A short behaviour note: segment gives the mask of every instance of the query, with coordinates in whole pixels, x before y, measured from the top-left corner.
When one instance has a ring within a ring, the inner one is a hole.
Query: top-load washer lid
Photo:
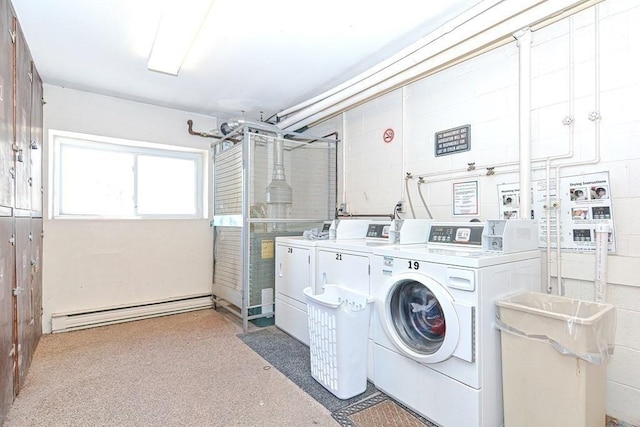
[[[366,219],[335,219],[330,227],[329,234],[329,238],[337,240],[344,239],[364,238],[365,237],[370,220]]]
[[[389,232],[389,243],[394,244],[413,244],[426,243],[429,235],[430,226],[433,220],[429,219],[422,219],[408,218],[406,219],[397,219],[392,222]]]

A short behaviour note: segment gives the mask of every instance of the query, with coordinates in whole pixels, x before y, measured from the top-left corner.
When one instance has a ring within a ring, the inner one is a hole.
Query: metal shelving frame
[[[273,316],[275,277],[275,237],[282,235],[301,235],[304,230],[320,226],[323,221],[334,218],[337,194],[337,137],[321,137],[290,131],[282,131],[267,123],[244,123],[211,144],[212,162],[213,213],[214,261],[212,290],[214,305],[220,305],[241,318],[244,331],[248,330],[250,321],[267,323]],[[292,197],[285,203],[279,203],[273,199]],[[274,183],[292,189],[271,188]]]

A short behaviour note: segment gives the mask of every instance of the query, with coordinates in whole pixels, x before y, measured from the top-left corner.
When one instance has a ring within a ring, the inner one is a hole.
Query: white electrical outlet
[[[401,200],[397,202],[396,207],[396,212],[401,213],[405,213],[405,205],[404,201]]]

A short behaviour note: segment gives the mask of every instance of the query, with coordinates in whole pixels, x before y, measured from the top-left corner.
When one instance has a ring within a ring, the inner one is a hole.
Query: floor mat
[[[315,399],[332,412],[339,410],[359,401],[377,392],[376,388],[368,381],[365,392],[352,398],[343,400],[336,397],[313,378],[311,374],[309,347],[274,326],[269,326],[256,331],[239,334],[238,336],[243,342]]]
[[[333,413],[331,414],[337,422],[344,427],[422,427],[426,426],[437,427],[423,417],[393,400],[383,393],[379,392],[378,393],[361,401]]]

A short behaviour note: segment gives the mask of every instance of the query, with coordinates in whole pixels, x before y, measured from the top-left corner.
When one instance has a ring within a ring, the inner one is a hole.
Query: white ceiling
[[[118,97],[203,114],[222,117],[244,116],[251,119],[268,119],[276,113],[322,93],[354,77],[391,56],[479,2],[475,0],[428,1],[424,0],[325,0],[313,3],[300,0],[216,0],[177,77],[147,71],[146,64],[162,11],[162,0],[11,0],[40,74],[45,83]],[[174,0],[186,5],[189,0]]]

